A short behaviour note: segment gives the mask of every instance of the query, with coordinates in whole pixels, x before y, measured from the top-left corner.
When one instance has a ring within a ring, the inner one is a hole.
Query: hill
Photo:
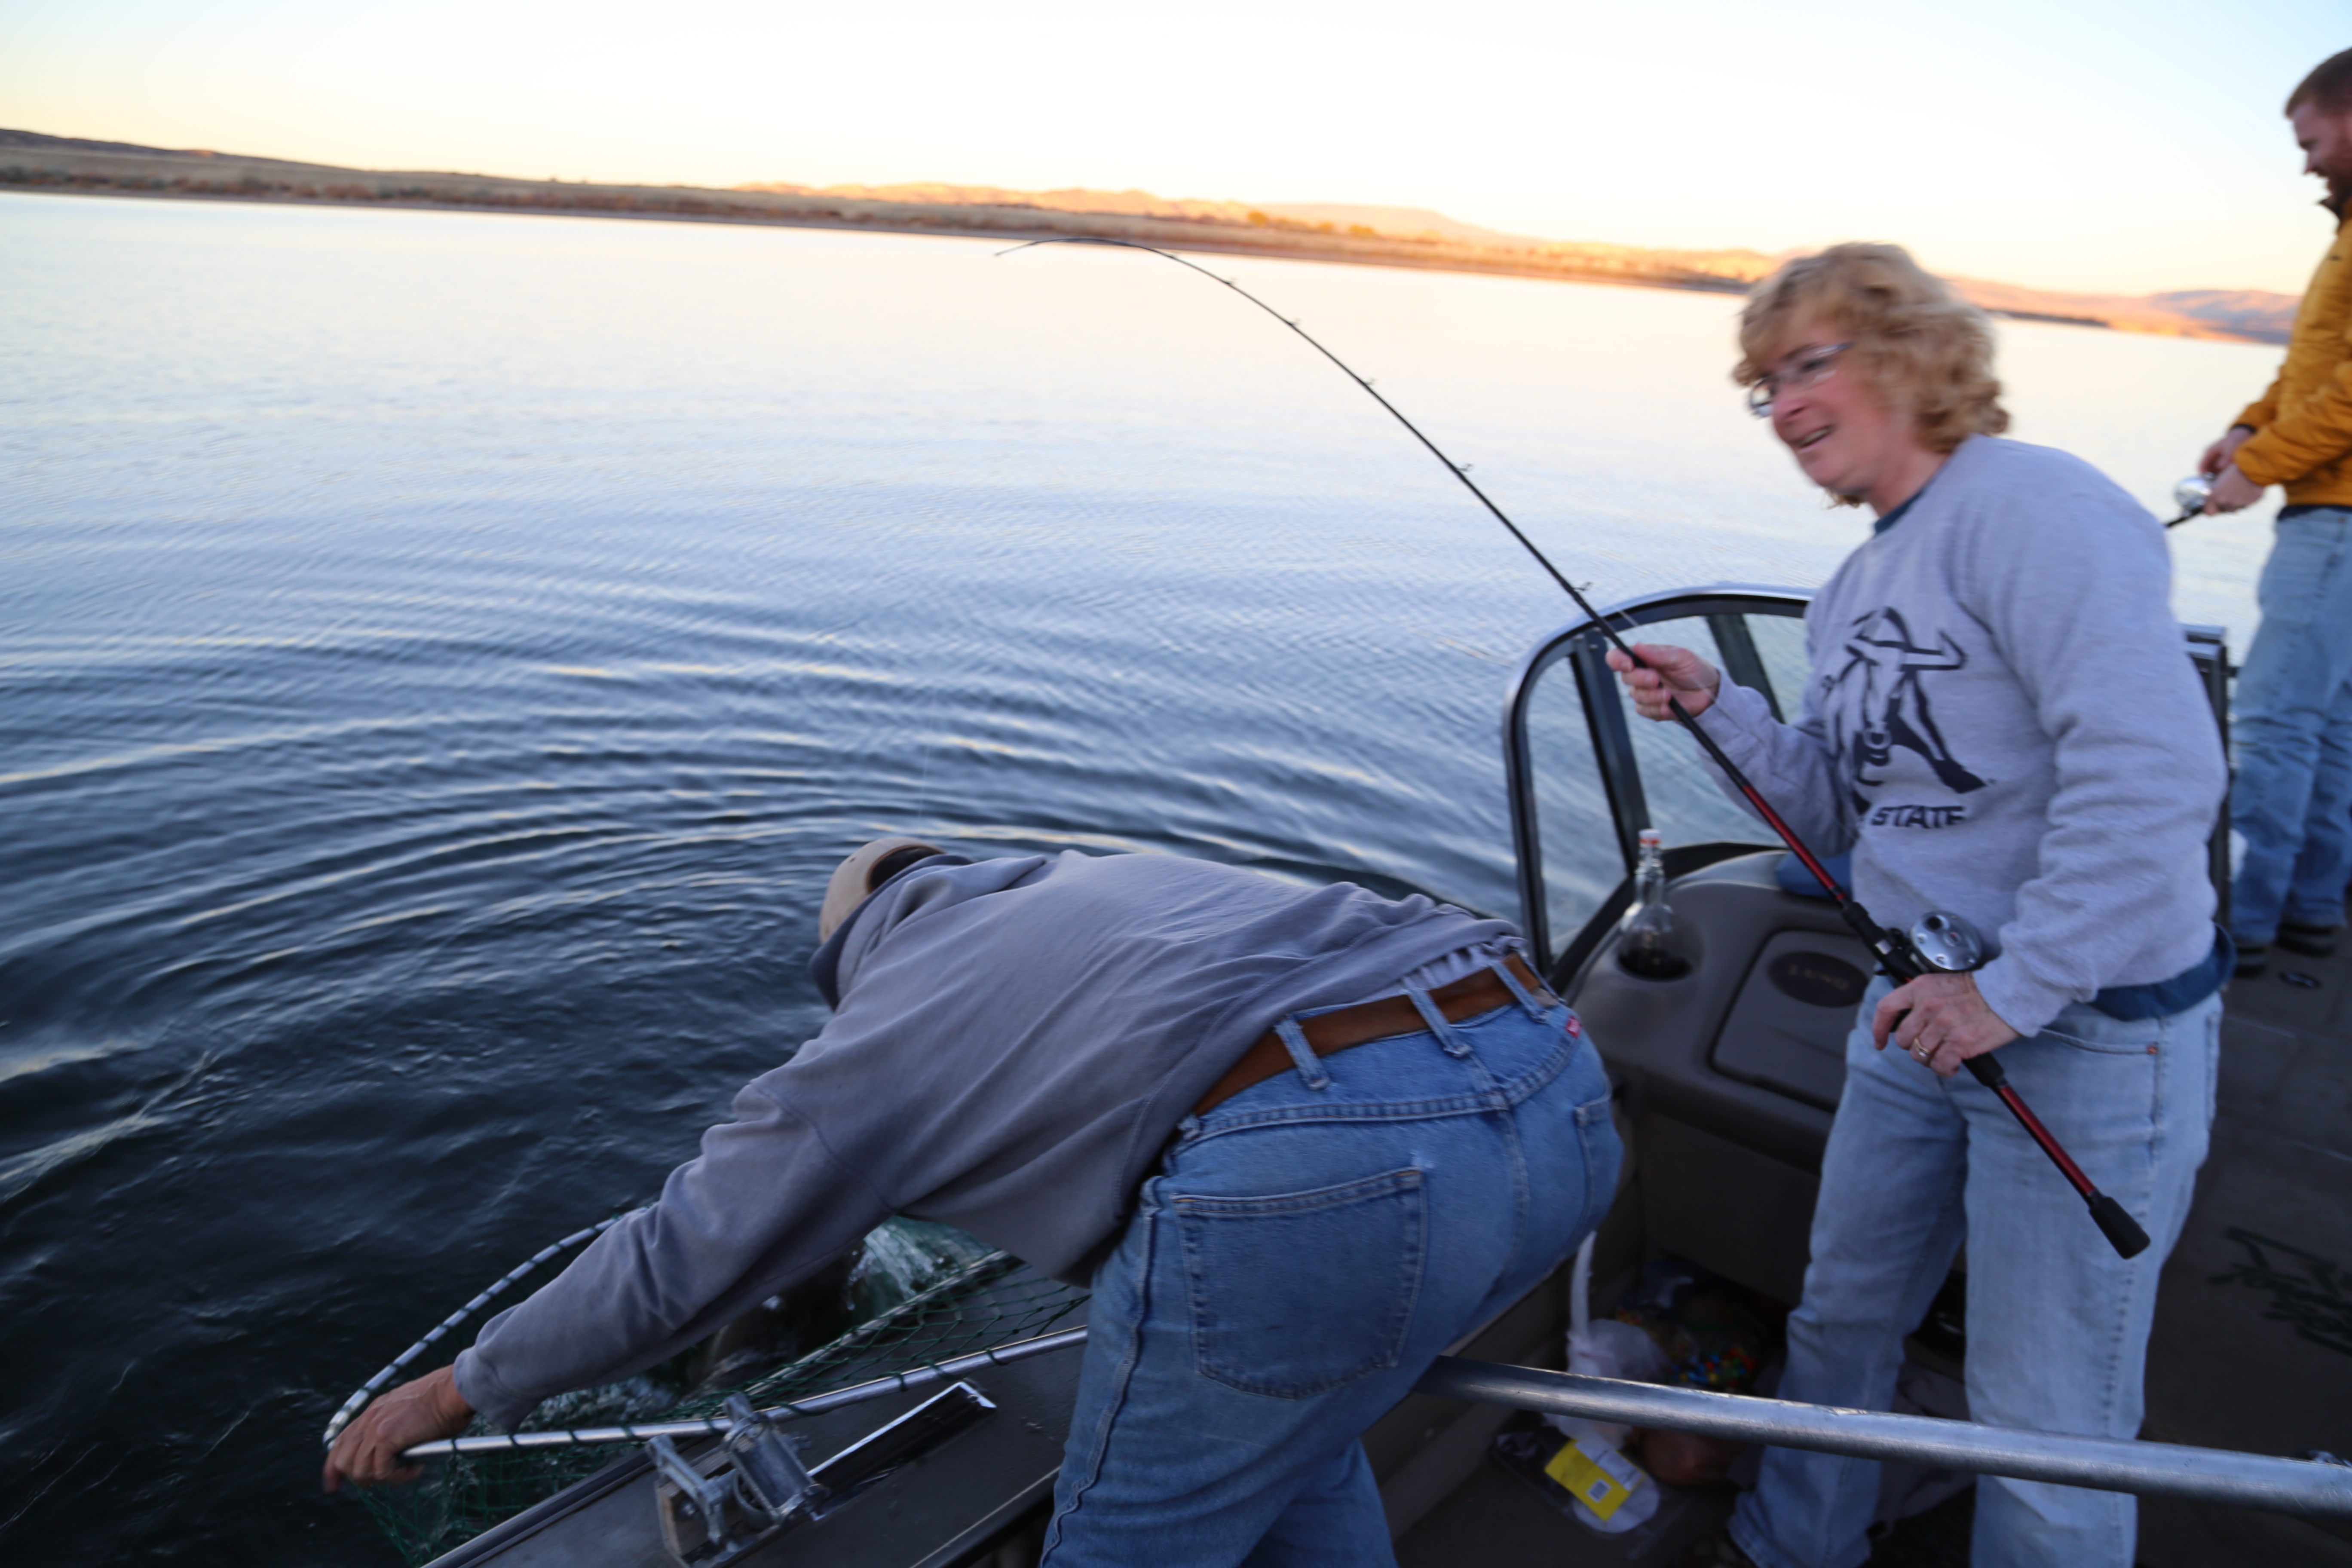
[[[1780,258],[1748,249],[1664,249],[1508,235],[1419,208],[1318,203],[1252,204],[1074,188],[1042,191],[939,184],[816,187],[771,182],[726,189],[536,180],[439,171],[373,171],[193,149],[167,149],[0,129],[0,188],[62,190],[123,195],[428,206],[981,235],[1017,239],[1086,237],[1127,239],[1170,248],[1739,292],[1768,274]],[[2284,342],[2297,300],[2252,290],[2189,290],[2147,296],[2065,294],[1979,279],[1950,280],[1981,307],[2010,317],[2171,335]]]

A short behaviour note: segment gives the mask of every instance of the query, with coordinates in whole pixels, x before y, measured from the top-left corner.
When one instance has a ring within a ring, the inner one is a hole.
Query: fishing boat
[[[1528,649],[1508,688],[1501,725],[1523,931],[1556,990],[1574,1003],[1608,1063],[1629,1160],[1587,1263],[1591,1301],[1604,1309],[1671,1258],[1767,1302],[1799,1299],[1822,1149],[1842,1087],[1844,1036],[1875,960],[1826,900],[1792,889],[1784,850],[1717,786],[1683,735],[1632,721],[1594,619],[1579,616]],[[997,1257],[972,1259],[844,1339],[740,1385],[774,1420],[729,1418],[712,1398],[673,1430],[569,1427],[575,1437],[457,1458],[415,1500],[379,1502],[388,1520],[408,1519],[411,1561],[462,1565],[668,1568],[668,1564],[1022,1568],[1035,1561],[1081,1356],[1084,1297]],[[2154,1469],[2172,1444],[2306,1461],[2314,1449],[2352,1449],[2352,1072],[2345,1038],[2352,966],[2330,957],[2238,983],[2229,999],[2218,1123],[2195,1209],[2163,1278],[2142,1445]],[[1567,1267],[1475,1334],[1365,1437],[1405,1565],[1663,1563],[1728,1514],[1728,1491],[1677,1489],[1641,1529],[1607,1534],[1496,1460],[1499,1436],[1534,1427],[1535,1384],[1561,1365],[1571,1305]],[[1790,715],[1808,679],[1799,590],[1721,584],[1655,595],[1608,608],[1612,625],[1693,647]],[[2149,1568],[2222,1562],[2352,1564],[2352,1469],[2336,1510],[2260,1511],[2143,1485],[2140,1561]],[[1966,1468],[1915,1464],[1890,1480],[1877,1563],[1965,1562]],[[1677,972],[1635,973],[1620,951],[1644,827],[1662,834]],[[1949,1289],[1906,1343],[1908,1373],[1943,1392],[1946,1418],[1967,1357],[1966,1327]],[[767,1467],[804,1491],[789,1521],[734,1516],[715,1479]],[[2231,666],[2218,628],[2184,627],[2184,648],[2222,721]],[[1459,1398],[1470,1363],[1526,1370],[1520,1391]],[[479,1532],[457,1542],[413,1527],[420,1509]],[[2210,847],[2213,881],[2227,899],[2226,831]],[[2229,1458],[2185,1456],[2175,1469],[2227,1471]],[[1898,1521],[1906,1514],[1948,1521],[1940,1538]],[[2085,1216],[2081,1245],[2105,1245]]]

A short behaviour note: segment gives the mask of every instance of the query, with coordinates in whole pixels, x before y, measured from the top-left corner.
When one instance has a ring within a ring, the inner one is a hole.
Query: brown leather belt
[[[1400,994],[1303,1019],[1299,1027],[1308,1046],[1318,1057],[1326,1057],[1370,1041],[1425,1030],[1428,1025],[1408,995]],[[1294,1068],[1293,1057],[1276,1031],[1262,1035],[1194,1106],[1193,1114],[1202,1114],[1233,1095]],[[1433,1005],[1446,1021],[1460,1021],[1516,1002],[1511,990],[1490,969],[1482,970],[1428,993]],[[1556,999],[1527,963],[1514,952],[1504,959],[1512,974],[1539,1000],[1549,1005]]]

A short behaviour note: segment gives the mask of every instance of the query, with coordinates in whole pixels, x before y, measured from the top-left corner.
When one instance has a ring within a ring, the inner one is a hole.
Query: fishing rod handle
[[[2087,1204],[2091,1218],[2122,1258],[2134,1258],[2149,1247],[2151,1238],[2118,1201],[2097,1188],[2007,1081],[2005,1073],[1993,1052],[1967,1058],[1966,1066],[1978,1081],[1995,1093]]]
[[[2095,1192],[2088,1200],[2090,1215],[2121,1258],[2127,1259],[2137,1256],[2150,1246],[2150,1237],[2116,1199],[2105,1194]]]
[[[2147,1235],[2116,1200],[2100,1191],[2009,1082],[1996,1051],[1966,1058],[1964,1065],[1978,1082],[1993,1093],[2088,1205],[2092,1219],[2122,1258],[2136,1257],[2150,1245]],[[1899,984],[1932,973],[1966,973],[1933,962],[1913,946],[1913,934],[1879,931],[1855,902],[1846,907],[1848,921],[1869,941],[1867,927],[1877,931],[1885,945],[1879,949],[1884,969]],[[1897,1016],[1889,1030],[1899,1028],[1906,1014]]]

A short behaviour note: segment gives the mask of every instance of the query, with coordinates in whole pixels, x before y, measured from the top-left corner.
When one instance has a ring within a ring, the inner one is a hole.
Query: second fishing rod
[[[1668,710],[1727,779],[1831,897],[1845,922],[1899,984],[1936,973],[1963,971],[1973,964],[1974,938],[1956,918],[1930,914],[1911,932],[1880,926],[1794,831],[1680,700],[1668,691]],[[1471,478],[1466,466],[1456,463],[1366,379],[1299,325],[1234,281],[1172,252],[1134,241],[1088,237],[1032,241],[1000,254],[1054,244],[1090,245],[1140,250],[1173,261],[1234,291],[1286,326],[1371,396],[1460,481],[1561,588],[1614,649],[1638,668],[1651,668],[1610,622]],[[2150,1244],[2147,1233],[2116,1199],[2101,1192],[2010,1084],[1993,1053],[1969,1058],[1964,1064],[1974,1078],[1997,1097],[2084,1200],[2097,1227],[2124,1258],[2135,1257]]]

